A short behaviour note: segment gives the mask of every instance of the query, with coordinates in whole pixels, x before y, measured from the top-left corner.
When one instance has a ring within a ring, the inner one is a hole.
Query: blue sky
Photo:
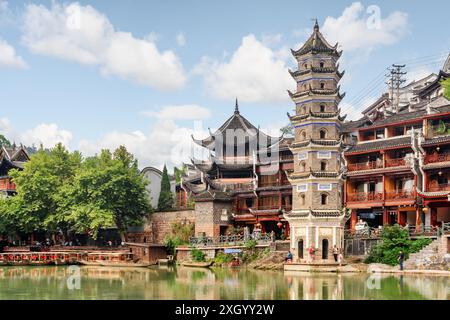
[[[318,19],[322,31],[331,43],[339,42],[344,52],[340,68],[346,70],[341,89],[348,93],[341,106],[355,119],[359,110],[377,98],[383,88],[382,72],[393,62],[406,62],[410,80],[437,71],[450,47],[450,34],[445,33],[450,5],[447,1],[420,2],[402,1],[324,1],[318,2],[304,1],[82,1],[77,2],[0,0],[0,132],[18,142],[52,144],[61,140],[71,149],[81,149],[84,154],[92,154],[104,147],[111,148],[123,143],[139,158],[141,166],[171,164],[187,160],[186,154],[175,150],[185,149],[196,124],[202,127],[194,133],[201,138],[207,134],[207,127],[216,128],[233,112],[235,96],[239,98],[241,111],[251,122],[272,133],[287,122],[286,112],[294,109],[285,91],[295,85],[286,68],[296,68],[288,49],[297,49],[310,34],[314,18]],[[380,24],[371,27],[366,23],[374,16],[373,5],[378,7],[381,19]]]

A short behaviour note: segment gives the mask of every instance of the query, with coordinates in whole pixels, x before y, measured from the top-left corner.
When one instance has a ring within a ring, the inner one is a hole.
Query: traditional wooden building
[[[293,206],[291,211],[286,212],[284,216],[291,226],[291,248],[296,259],[302,260],[308,258],[307,251],[313,245],[317,251],[316,258],[325,261],[332,259],[331,248],[335,245],[342,249],[344,233],[345,212],[342,202],[343,183],[341,154],[344,146],[341,135],[341,129],[344,119],[340,114],[340,110],[338,106],[344,95],[340,93],[339,83],[344,73],[339,71],[338,61],[342,52],[337,50],[337,44],[333,46],[328,43],[319,30],[319,26],[316,20],[312,34],[300,49],[292,52],[298,64],[298,70],[290,72],[297,84],[297,89],[295,93],[289,93],[296,107],[296,114],[292,116],[288,115],[295,131],[295,140],[290,146],[294,159],[293,170],[289,171],[288,178],[292,186]]]
[[[346,176],[344,200],[345,206],[352,211],[348,227],[353,230],[358,219],[362,219],[374,228],[389,224],[395,224],[415,226],[436,226],[443,222],[450,221],[450,216],[448,212],[450,190],[447,186],[447,152],[449,152],[450,132],[447,127],[449,123],[450,101],[443,96],[443,90],[440,85],[441,80],[449,77],[449,66],[447,61],[443,68],[438,75],[433,74],[424,78],[426,81],[415,82],[415,86],[408,85],[410,100],[393,113],[392,102],[385,94],[366,110],[363,117],[356,121],[345,123],[343,127],[344,140],[350,145],[344,152],[346,164]]]
[[[218,236],[227,234],[232,227],[249,227],[250,232],[256,227],[267,233],[274,231],[278,237],[287,236],[289,232],[289,228],[282,214],[286,210],[290,211],[292,203],[292,191],[285,172],[293,167],[292,154],[288,146],[292,142],[292,138],[273,137],[266,134],[241,115],[237,101],[232,116],[215,132],[205,139],[197,140],[193,138],[195,143],[208,150],[211,154],[207,160],[192,160],[193,165],[197,168],[199,174],[184,178],[177,188],[177,198],[184,199],[191,198],[195,201],[196,221],[196,235]]]
[[[21,146],[17,148],[15,144],[11,147],[2,146],[0,150],[0,193],[4,196],[13,196],[16,192],[16,187],[9,175],[9,171],[12,169],[17,169],[22,170],[24,166],[25,162],[29,161],[29,156],[25,148]]]

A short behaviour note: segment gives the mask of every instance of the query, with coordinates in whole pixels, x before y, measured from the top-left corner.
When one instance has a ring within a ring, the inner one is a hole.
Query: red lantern
[[[278,228],[280,228],[281,229],[283,225],[281,222],[278,222],[277,224]]]

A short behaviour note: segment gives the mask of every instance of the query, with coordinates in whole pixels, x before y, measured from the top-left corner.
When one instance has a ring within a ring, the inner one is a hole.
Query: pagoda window
[[[385,137],[385,129],[383,128],[384,129],[379,129],[375,131],[376,140],[377,139],[384,139]]]
[[[306,70],[308,68],[308,64],[306,63],[304,63],[303,66]]]
[[[325,105],[320,105],[320,112],[323,112],[321,113],[325,112]]]
[[[321,203],[322,205],[326,205],[328,202],[328,195],[324,193],[322,194],[321,195]]]
[[[300,164],[301,172],[305,172],[306,170],[306,162],[304,161],[303,160]]]
[[[304,131],[303,130],[300,134],[301,140],[306,140],[306,132]]]
[[[322,82],[320,84],[320,89],[324,89],[325,88],[325,84],[326,83]]]
[[[319,66],[320,64],[320,68],[324,68],[324,62],[322,61],[321,60]]]
[[[320,139],[326,139],[327,137],[327,131],[325,129],[321,129],[319,133],[320,135]]]
[[[321,161],[320,165],[321,171],[327,171],[327,161]]]
[[[306,199],[304,198],[306,198],[304,193],[303,192],[300,196],[300,201],[301,205],[305,205],[306,203]]]

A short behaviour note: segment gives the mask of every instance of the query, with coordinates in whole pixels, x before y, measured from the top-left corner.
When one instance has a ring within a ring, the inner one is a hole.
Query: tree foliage
[[[0,147],[3,146],[7,147],[11,147],[12,145],[11,143],[4,135],[0,134]]]
[[[29,233],[37,231],[43,231],[51,233],[60,232],[87,233],[96,238],[99,228],[116,227],[123,234],[128,226],[141,223],[143,219],[151,209],[145,187],[147,183],[138,171],[136,159],[122,147],[118,148],[113,154],[107,150],[103,150],[99,156],[83,159],[79,152],[69,152],[62,144],[58,144],[48,152],[42,149],[38,150],[25,165],[23,171],[11,170],[10,174],[17,188],[17,196],[0,200],[0,232],[7,233],[17,232]]]
[[[171,191],[170,181],[169,178],[166,165],[164,165],[161,183],[160,196],[159,194],[158,205],[158,211],[168,211],[174,208],[174,200],[173,195]]]
[[[366,260],[366,263],[382,263],[392,265],[398,265],[398,260],[399,252],[403,251],[405,255],[405,259],[409,258],[409,254],[420,251],[425,246],[432,242],[430,239],[422,238],[424,239],[410,240],[408,231],[397,224],[392,226],[385,226],[382,235],[382,242],[374,247]]]
[[[444,94],[449,100],[450,98],[450,79],[447,79],[441,82],[441,83],[444,89]]]

